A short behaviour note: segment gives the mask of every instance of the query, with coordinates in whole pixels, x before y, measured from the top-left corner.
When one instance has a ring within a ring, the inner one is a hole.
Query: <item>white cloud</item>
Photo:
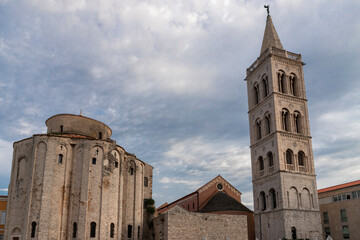
[[[12,161],[12,149],[13,151],[12,143],[4,140],[0,139],[0,153],[1,151],[0,158],[0,175],[3,176],[10,176],[11,167]]]

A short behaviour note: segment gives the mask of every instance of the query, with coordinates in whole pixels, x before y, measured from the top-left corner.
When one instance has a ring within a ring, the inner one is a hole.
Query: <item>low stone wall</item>
[[[156,218],[154,222],[155,232],[155,239],[158,240],[206,240],[248,240],[247,219],[246,215],[234,215],[199,213],[189,212],[177,206]]]

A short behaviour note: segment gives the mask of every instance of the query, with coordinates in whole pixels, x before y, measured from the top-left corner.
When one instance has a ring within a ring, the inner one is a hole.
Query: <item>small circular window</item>
[[[219,191],[223,189],[223,188],[222,184],[218,183],[220,184],[217,184],[217,188]]]

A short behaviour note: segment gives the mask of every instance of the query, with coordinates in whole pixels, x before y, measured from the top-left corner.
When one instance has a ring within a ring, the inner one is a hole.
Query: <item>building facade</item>
[[[251,156],[256,237],[260,240],[268,239],[268,240],[285,238],[290,239],[322,239],[322,234],[314,164],[308,114],[302,59],[300,54],[292,53],[284,49],[270,17],[268,13],[260,55],[257,59],[247,70],[248,113],[249,119]]]
[[[253,212],[246,207],[241,202],[241,193],[227,181],[219,175],[195,191],[169,204],[166,203],[157,208],[158,215],[154,220],[154,236],[155,240],[194,239],[226,239],[255,240],[254,229],[254,217]]]
[[[4,238],[5,225],[6,219],[7,201],[7,196],[0,196],[0,240],[3,240]]]
[[[147,211],[143,208],[144,199],[152,198],[152,167],[140,160],[134,155],[128,153],[111,138],[111,129],[103,123],[80,115],[60,114],[46,120],[47,134],[36,134],[29,138],[14,143],[13,158],[9,188],[6,228],[6,239],[18,240],[25,239],[148,239]]]
[[[360,180],[351,182],[318,190],[323,232],[325,238],[330,235],[333,239],[339,240],[344,239],[356,240],[360,238],[360,189]]]

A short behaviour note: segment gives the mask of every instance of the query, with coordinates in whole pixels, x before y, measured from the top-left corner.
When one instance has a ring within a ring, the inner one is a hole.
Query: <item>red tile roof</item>
[[[358,185],[360,185],[360,180],[357,180],[355,181],[342,184],[329,187],[321,189],[318,190],[318,193],[322,193],[335,190],[344,188],[353,186]]]

